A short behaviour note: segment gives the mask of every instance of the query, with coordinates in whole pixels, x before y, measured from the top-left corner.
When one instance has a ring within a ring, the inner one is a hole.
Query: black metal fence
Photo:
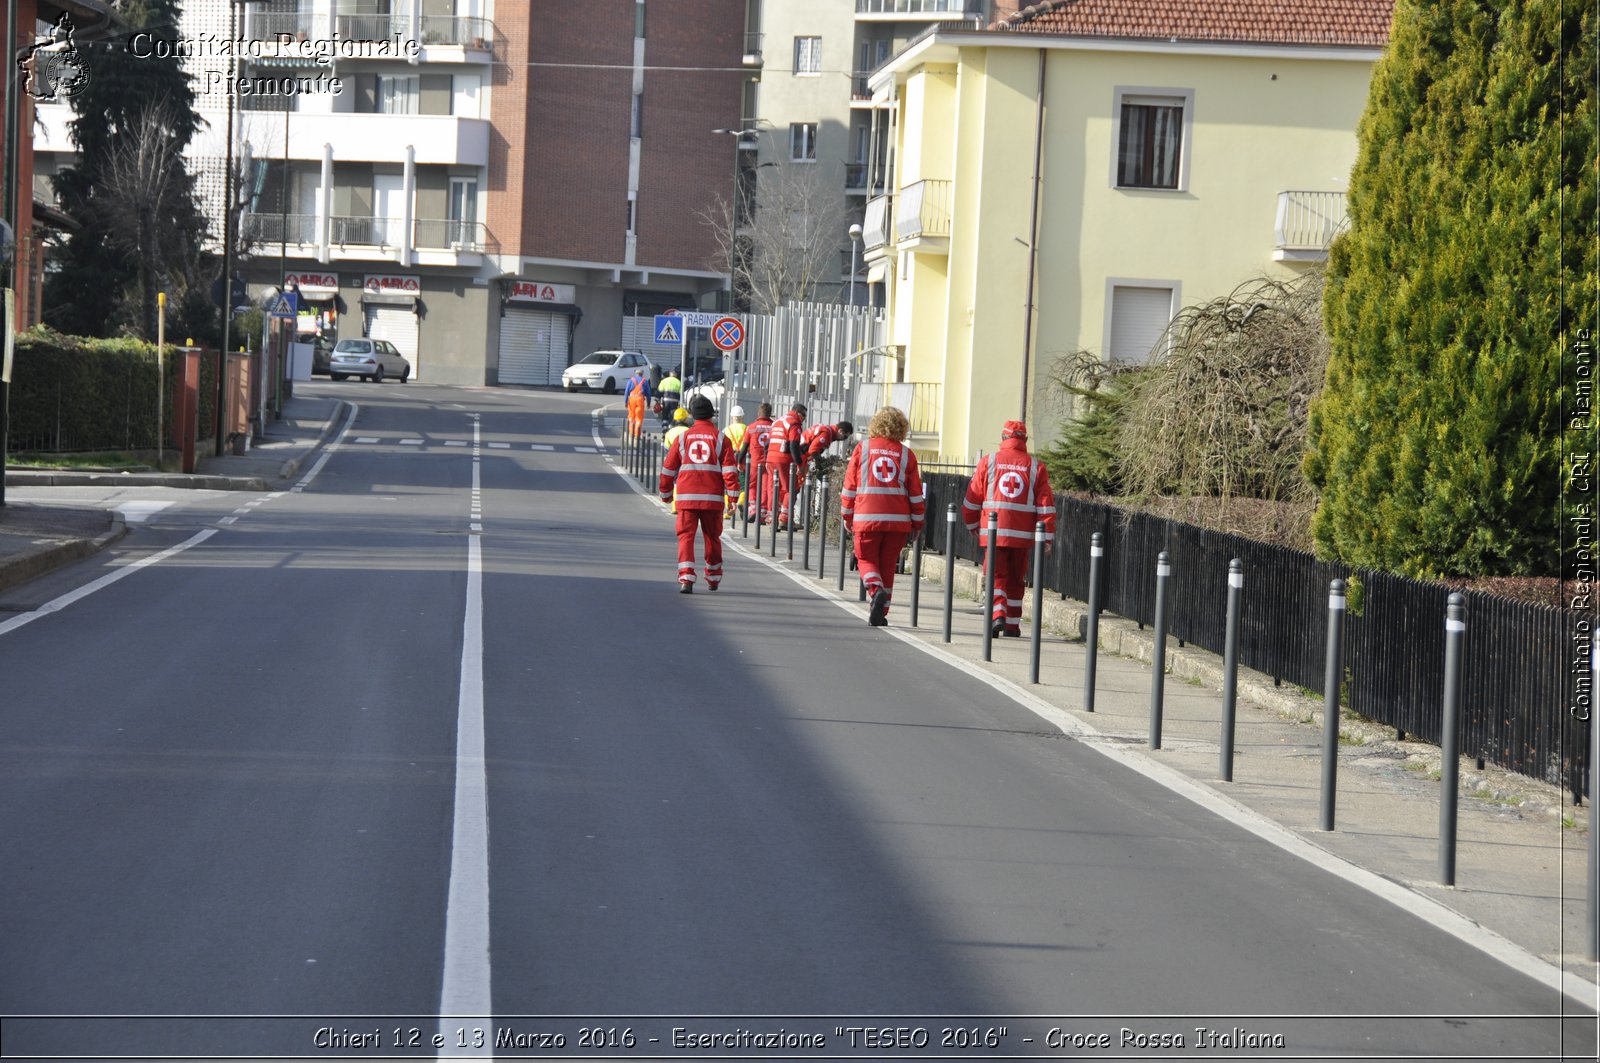
[[[1246,584],[1241,604],[1239,660],[1245,666],[1318,694],[1323,694],[1329,583],[1336,577],[1352,582],[1345,636],[1343,704],[1355,713],[1437,744],[1441,737],[1445,606],[1450,587],[1319,560],[1311,554],[1093,502],[1063,497],[1057,504],[1057,545],[1046,568],[1046,588],[1086,602],[1090,536],[1103,535],[1102,600],[1105,610],[1145,625],[1153,621],[1156,554],[1165,549],[1171,558],[1169,634],[1219,655],[1223,651],[1228,563],[1235,556],[1244,562]],[[1585,790],[1589,725],[1571,717],[1574,646],[1588,646],[1580,614],[1467,591],[1467,629],[1464,659],[1462,752],[1516,772],[1566,786],[1576,795]],[[937,554],[945,550],[946,506],[960,501],[971,473],[931,472],[924,476],[929,502],[924,547]],[[980,558],[979,540],[962,526],[957,512],[955,554],[974,563]]]

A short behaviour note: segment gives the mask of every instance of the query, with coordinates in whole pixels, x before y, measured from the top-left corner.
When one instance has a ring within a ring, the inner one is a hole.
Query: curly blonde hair
[[[903,443],[909,433],[909,424],[906,416],[898,407],[886,406],[878,410],[869,421],[868,436],[888,439]]]

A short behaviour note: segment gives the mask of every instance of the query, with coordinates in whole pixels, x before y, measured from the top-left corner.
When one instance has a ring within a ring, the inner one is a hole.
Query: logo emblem
[[[49,36],[40,38],[17,59],[18,66],[24,75],[26,91],[36,99],[46,101],[69,98],[81,91],[88,84],[89,76],[87,67],[73,40],[75,27],[68,14],[63,13],[55,23]]]
[[[898,473],[898,465],[894,458],[886,455],[880,455],[871,462],[871,469],[874,479],[882,483],[889,484],[896,480]]]
[[[998,478],[998,490],[1005,498],[1014,500],[1020,498],[1027,484],[1021,474],[1015,471],[1006,471]]]
[[[704,464],[709,462],[711,458],[711,451],[709,443],[702,439],[697,439],[690,442],[688,452],[691,461],[696,464]]]

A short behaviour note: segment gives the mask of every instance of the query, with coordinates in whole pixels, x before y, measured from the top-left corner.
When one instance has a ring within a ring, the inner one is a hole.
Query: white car
[[[329,375],[335,381],[342,381],[351,375],[381,383],[388,375],[397,376],[403,384],[408,380],[411,369],[410,362],[389,342],[383,339],[341,339],[334,347],[329,359]]]
[[[618,392],[639,368],[648,370],[650,364],[642,352],[605,349],[593,352],[580,361],[568,367],[562,374],[562,386],[569,392],[579,389],[598,390],[610,395]]]

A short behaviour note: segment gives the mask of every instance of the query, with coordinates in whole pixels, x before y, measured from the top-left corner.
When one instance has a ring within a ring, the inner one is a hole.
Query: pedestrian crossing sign
[[[273,304],[271,310],[271,316],[277,318],[287,318],[292,320],[296,318],[298,313],[298,293],[292,292],[286,292],[281,294]]]
[[[658,344],[680,344],[682,340],[682,325],[678,315],[656,315],[654,319],[655,327],[655,335],[654,342]]]

